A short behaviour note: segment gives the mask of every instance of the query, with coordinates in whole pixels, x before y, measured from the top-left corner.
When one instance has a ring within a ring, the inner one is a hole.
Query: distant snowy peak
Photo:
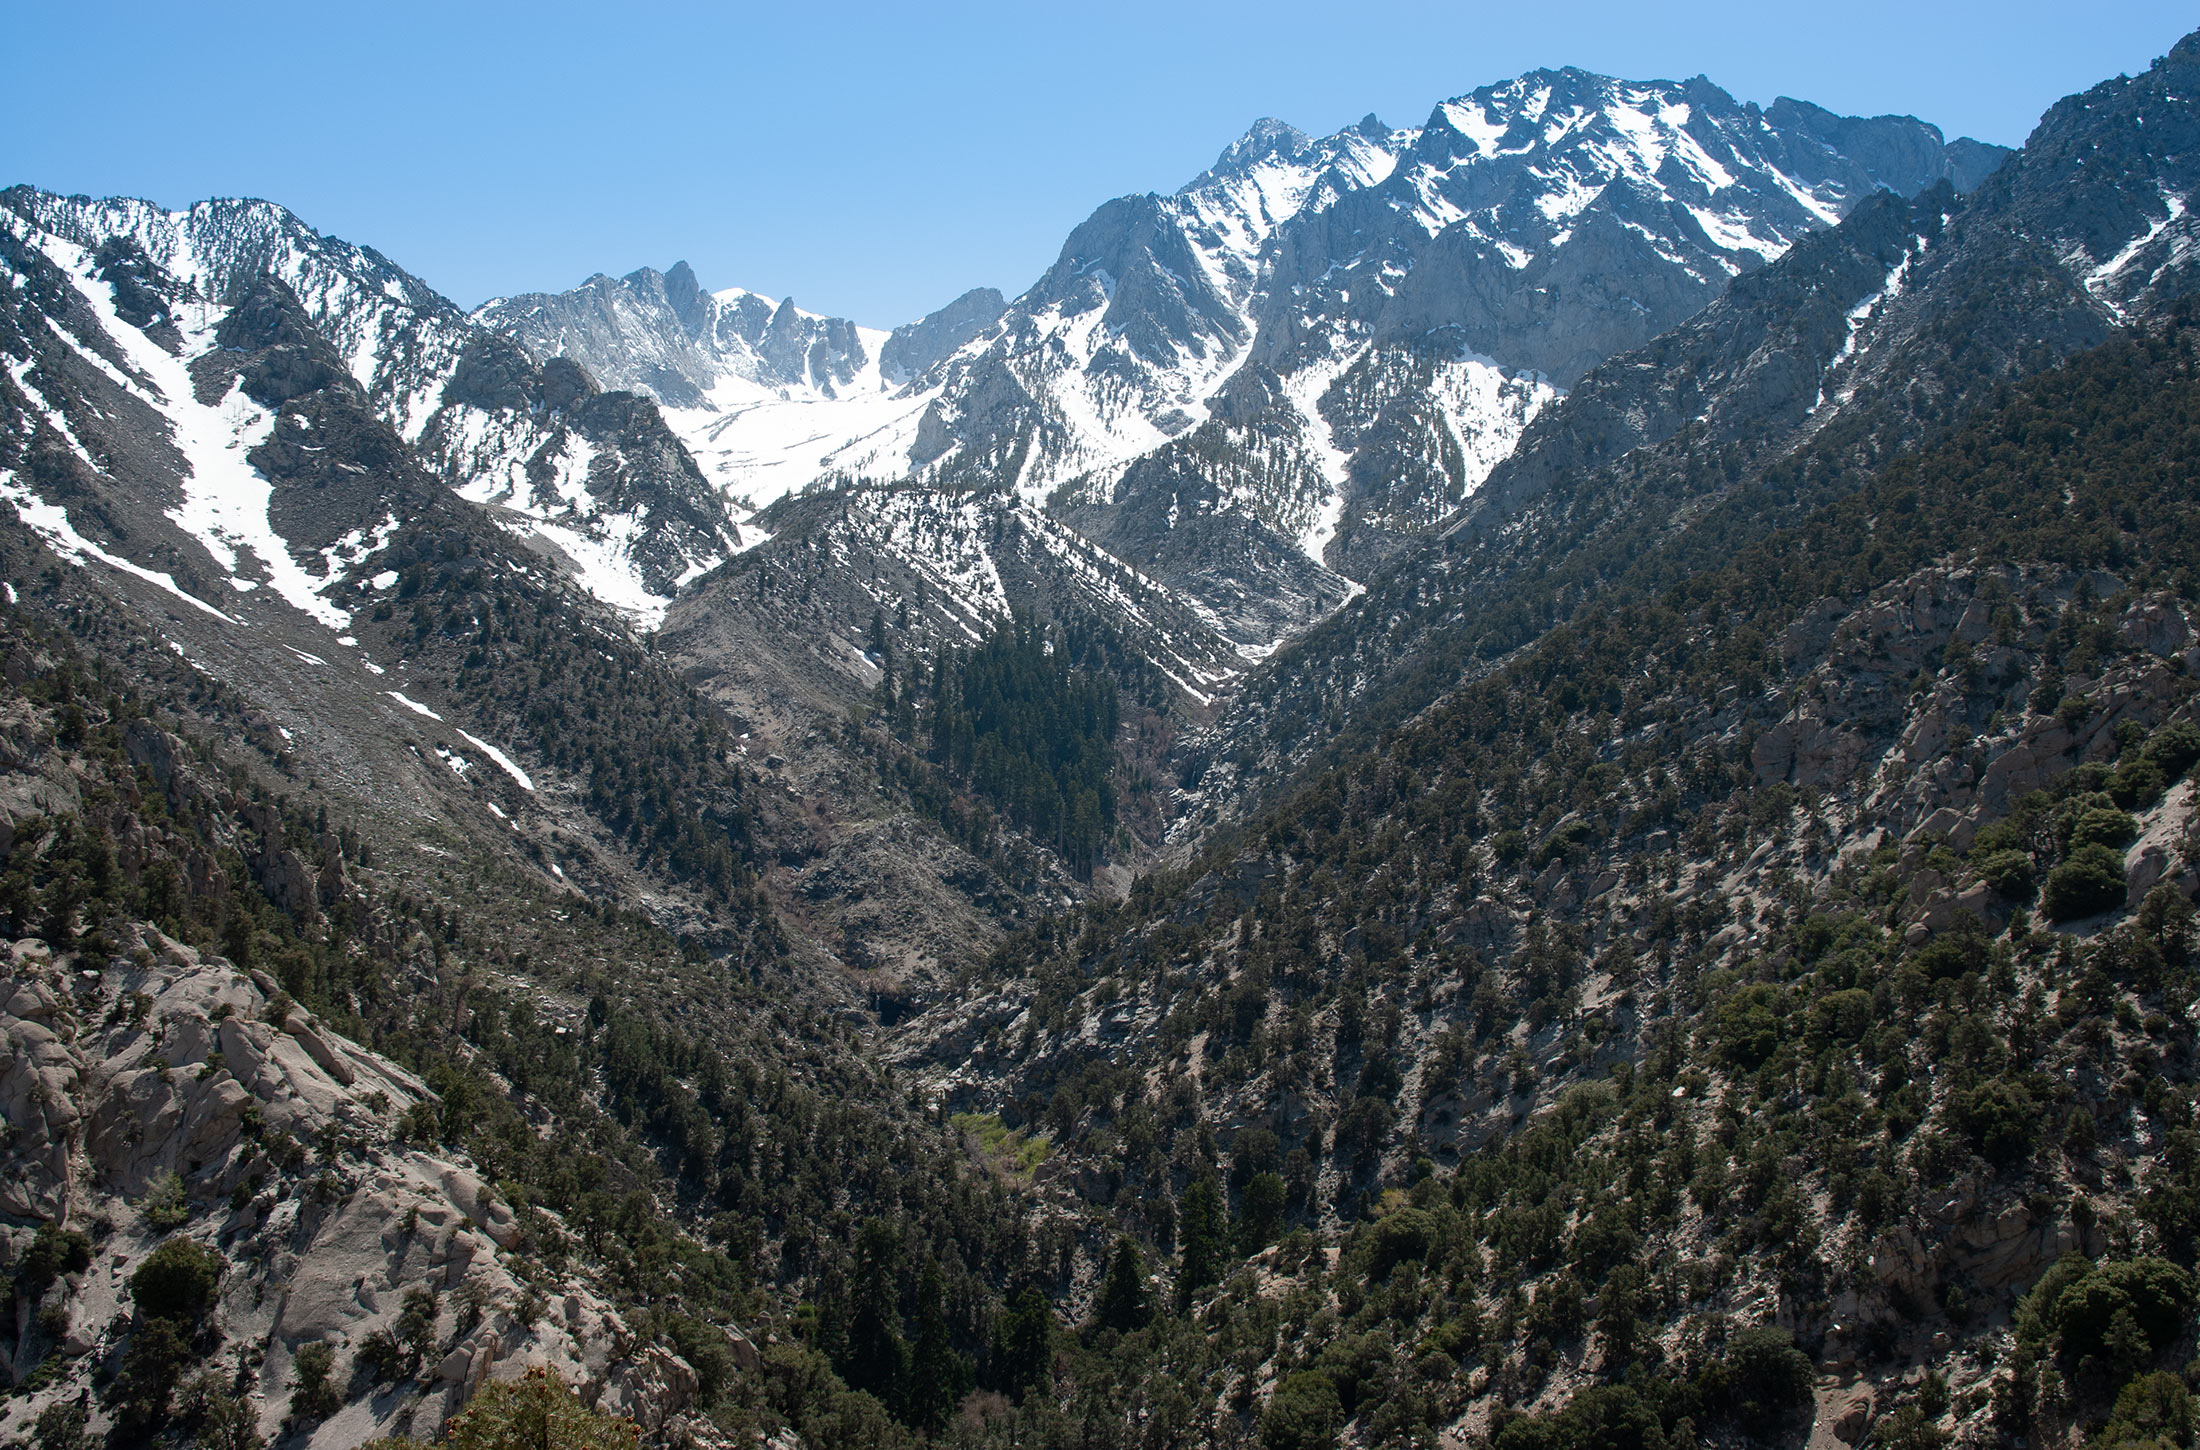
[[[1882,187],[1909,195],[1944,179],[1973,186],[2003,153],[1971,142],[1950,148],[1935,128],[1909,117],[1847,118],[1792,100],[1765,109],[1740,103],[1708,81],[1631,82],[1569,69],[1536,72],[1442,102],[1420,128],[1391,128],[1372,115],[1327,137],[1263,118],[1178,191],[1110,200],[1070,233],[1056,261],[987,334],[948,359],[917,429],[910,462],[940,482],[1005,485],[1033,502],[1056,494],[1100,534],[1129,536],[1111,509],[1147,522],[1184,517],[1178,464],[1125,472],[1128,462],[1171,449],[1188,458],[1257,450],[1260,488],[1214,492],[1212,506],[1296,539],[1317,564],[1356,569],[1470,494],[1539,407],[1599,363],[1689,318],[1737,276],[1769,262]],[[1139,496],[1166,478],[1167,497]]]
[[[555,294],[533,293],[491,300],[473,313],[475,322],[513,336],[540,355],[572,357],[608,387],[644,393],[671,407],[698,406],[718,382],[729,377],[762,386],[810,390],[829,397],[850,386],[875,359],[887,335],[737,287],[706,293],[684,260],[663,273],[644,267],[617,279],[600,273],[571,291]]]
[[[894,479],[908,474],[918,418],[933,395],[921,376],[995,324],[1006,304],[997,291],[976,288],[939,311],[890,333],[801,309],[792,302],[737,287],[706,291],[687,262],[664,272],[645,267],[620,278],[598,275],[569,292],[497,298],[474,312],[474,321],[514,338],[539,356],[572,359],[605,385],[651,397],[737,520],[825,476]]]
[[[1538,71],[1443,102],[1418,131],[1395,133],[1396,162],[1381,180],[1304,207],[1275,237],[1259,325],[1261,360],[1284,367],[1305,347],[1324,348],[1339,327],[1377,339],[1404,339],[1455,326],[1476,352],[1567,385],[1603,359],[1673,326],[1708,303],[1732,277],[1782,255],[1801,235],[1834,223],[1864,197],[1884,187],[1908,196],[1944,179],[1973,185],[2002,153],[1972,141],[1950,148],[1934,126],[1908,117],[1846,118],[1788,99],[1766,109],[1739,102],[1709,81],[1633,82],[1570,69]]]
[[[1318,140],[1272,117],[1261,120],[1222,153],[1214,165],[1176,193],[1192,220],[1211,226],[1227,250],[1251,260],[1276,230],[1309,206],[1325,206],[1344,193],[1381,182],[1389,176],[1413,132],[1393,132],[1370,114],[1357,126]]]
[[[603,390],[585,369],[559,359],[545,366],[528,348],[471,321],[453,304],[373,250],[322,235],[280,206],[258,201],[211,201],[173,212],[139,200],[68,198],[16,187],[0,194],[0,223],[73,277],[96,259],[99,294],[114,288],[117,337],[145,336],[199,370],[212,365],[214,329],[234,325],[248,303],[294,319],[293,345],[351,376],[367,404],[453,492],[488,508],[502,526],[561,556],[576,583],[641,624],[651,624],[680,583],[722,560],[741,540],[723,502],[647,398]],[[236,462],[267,438],[239,431],[220,448],[192,449],[219,431],[196,400],[163,383],[155,405],[187,465],[185,493],[184,525],[224,575],[235,577],[232,541],[243,540],[284,597],[312,615],[303,586],[283,588],[291,553],[310,562],[328,541],[288,536],[268,522],[267,479]],[[222,426],[265,428],[269,419],[230,399],[217,408]],[[203,508],[191,501],[208,478],[222,481]]]
[[[1738,102],[1709,81],[1633,83],[1570,69],[1534,73],[1440,104],[1414,142],[1390,194],[1432,235],[1456,224],[1492,241],[1533,240],[1555,249],[1571,238],[1571,220],[1596,205],[1616,183],[1685,208],[1698,225],[1695,237],[1731,276],[1744,252],[1761,259],[1779,255],[1801,232],[1834,222],[1858,199],[1881,187],[1909,195],[1950,174],[1947,150],[1937,129],[1911,118],[1845,118],[1785,99],[1766,112]],[[1508,263],[1524,267],[1531,254],[1515,245],[1499,252]]]

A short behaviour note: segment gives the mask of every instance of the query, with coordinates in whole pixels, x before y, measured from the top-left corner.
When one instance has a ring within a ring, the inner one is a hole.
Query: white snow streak
[[[94,558],[108,566],[160,587],[185,603],[229,624],[241,622],[184,591],[168,573],[149,570],[110,552],[80,535],[71,525],[62,506],[46,504],[28,490],[17,485],[13,471],[0,471],[0,499],[13,505],[22,521],[45,540],[49,547],[72,564],[83,567],[87,558]]]
[[[536,789],[530,775],[502,751],[464,730],[458,730],[459,735],[486,755],[524,789],[532,793]]]

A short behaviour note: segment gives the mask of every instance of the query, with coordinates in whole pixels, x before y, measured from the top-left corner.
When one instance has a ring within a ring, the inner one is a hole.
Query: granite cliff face
[[[621,1350],[625,1324],[585,1277],[548,1281],[527,1258],[540,1238],[470,1160],[407,1144],[406,1125],[439,1103],[417,1076],[330,1031],[268,980],[132,923],[106,935],[124,954],[101,965],[32,937],[11,945],[0,994],[0,1110],[10,1128],[0,1214],[94,1237],[98,1262],[19,1302],[9,1369],[18,1381],[47,1355],[95,1364],[119,1362],[131,1327],[130,1280],[156,1248],[179,1239],[215,1250],[224,1265],[210,1329],[235,1347],[213,1369],[244,1392],[257,1431],[333,1446],[439,1425],[486,1382],[549,1367],[601,1406],[659,1430],[677,1418],[696,1388],[694,1370],[672,1354]],[[430,1350],[414,1373],[302,1424],[283,1413],[300,1348],[321,1344],[364,1365],[376,1336],[392,1336],[410,1300],[431,1304]],[[10,1428],[27,1427],[51,1392],[13,1402]],[[31,1252],[30,1232],[8,1232],[12,1261]]]

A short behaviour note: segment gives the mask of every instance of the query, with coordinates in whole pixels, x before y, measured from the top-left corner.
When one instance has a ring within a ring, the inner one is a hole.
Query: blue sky
[[[469,4],[255,4],[0,0],[8,57],[0,181],[181,204],[208,195],[259,195],[284,203],[321,230],[375,246],[463,304],[687,257],[708,287],[739,285],[882,327],[919,315],[973,285],[1020,291],[1051,261],[1068,229],[1108,196],[1179,186],[1258,116],[1274,115],[1310,131],[1334,130],[1373,110],[1392,125],[1417,124],[1437,101],[1538,66],[1573,65],[1641,79],[1706,74],[1745,101],[1791,94],[1846,113],[1911,112],[1956,133],[2017,145],[2048,103],[2112,74],[2141,70],[2196,22],[2188,6],[2156,3],[1836,4],[1387,3],[952,5]]]

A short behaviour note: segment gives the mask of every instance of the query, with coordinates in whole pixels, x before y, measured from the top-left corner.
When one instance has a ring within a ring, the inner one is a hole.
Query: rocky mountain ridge
[[[2025,147],[1967,199],[1931,191],[1906,204],[1885,195],[1733,285],[1719,301],[1642,349],[1613,358],[1535,418],[1468,507],[1444,524],[1443,547],[1402,557],[1344,612],[1279,652],[1268,673],[1197,746],[1199,763],[1225,762],[1213,783],[1219,802],[1237,795],[1239,773],[1288,775],[1327,734],[1321,700],[1355,698],[1359,744],[1536,634],[1575,599],[1627,579],[1671,579],[1664,545],[1707,509],[1723,510],[1739,540],[1780,524],[1957,421],[2008,383],[2164,310],[2189,286],[2183,198],[2195,184],[2188,86],[2196,53],[2188,40],[2144,75],[2110,81],[2051,109]],[[1517,581],[1536,572],[1548,575],[1524,598]]]
[[[1931,126],[1902,118],[1844,119],[1797,102],[1745,108],[1706,82],[1642,85],[1569,71],[1541,72],[1443,104],[1422,129],[1393,130],[1372,118],[1325,139],[1264,119],[1178,192],[1110,201],[1072,233],[1054,267],[1012,303],[981,291],[887,337],[732,291],[707,295],[683,267],[487,305],[476,318],[654,397],[711,476],[745,508],[842,476],[889,482],[911,475],[949,491],[1003,489],[1054,506],[1083,533],[1222,618],[1236,641],[1271,649],[1341,592],[1291,555],[1359,579],[1470,496],[1539,410],[1589,366],[1686,318],[1725,286],[1885,185],[1906,194],[1944,178],[1974,185],[2004,153],[1975,143],[1950,149]],[[1567,299],[1551,316],[1511,315],[1528,298]],[[1232,480],[1212,463],[1223,452],[1244,457]]]
[[[138,201],[63,198],[16,187],[4,194],[10,247],[38,255],[86,283],[123,288],[124,301],[110,304],[98,290],[84,295],[101,328],[158,371],[162,355],[191,363],[206,354],[222,316],[255,286],[284,288],[324,350],[314,364],[355,382],[371,412],[442,475],[447,485],[504,506],[510,523],[565,563],[598,597],[647,621],[679,581],[723,557],[735,538],[723,505],[648,403],[604,394],[594,380],[570,365],[543,366],[499,335],[469,323],[456,308],[373,251],[321,236],[283,209],[265,202],[208,202],[174,214]],[[161,406],[175,389],[138,390]],[[129,362],[116,357],[125,388],[135,385]],[[35,327],[27,341],[48,345]]]

